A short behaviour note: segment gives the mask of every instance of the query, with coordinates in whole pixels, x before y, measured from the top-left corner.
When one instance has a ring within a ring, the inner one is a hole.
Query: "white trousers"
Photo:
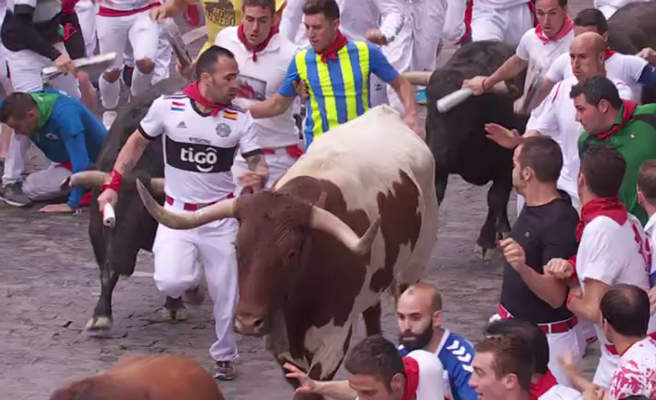
[[[62,167],[57,164],[53,164],[49,168],[30,174],[25,180],[22,186],[22,190],[31,201],[46,201],[64,196],[68,193],[61,190],[59,185],[66,179],[71,176],[71,172],[67,169]]]
[[[490,40],[504,42],[514,46],[518,45],[524,33],[533,27],[533,18],[527,2],[523,4],[501,9],[495,9],[482,5],[478,2],[474,2],[471,28],[472,26],[472,41],[479,41]]]
[[[172,58],[172,50],[166,32],[161,24],[158,24],[158,29],[159,33],[158,40],[158,45],[155,57],[155,69],[151,82],[152,86],[161,81],[170,77],[170,66]]]
[[[123,64],[123,55],[128,41],[133,51],[134,59],[139,60],[150,59],[154,61],[159,39],[159,29],[157,24],[150,18],[148,10],[134,14],[117,17],[96,16],[97,31],[100,53],[116,52],[117,56],[111,68],[120,69]],[[112,82],[107,81],[103,76],[99,81],[99,86],[102,104],[105,109],[114,109],[118,106],[120,90],[119,80]],[[132,83],[131,91],[132,97],[144,92],[150,86],[153,73],[144,74],[135,67]]]
[[[619,9],[609,5],[601,5],[603,6],[596,7],[606,18],[607,20]]]
[[[79,21],[85,43],[85,48],[87,57],[93,56],[96,50],[97,46],[96,12],[98,7],[90,0],[80,0],[75,6],[75,10]]]
[[[409,9],[405,11],[402,29],[392,42],[382,48],[383,53],[391,64],[401,73],[412,71],[434,71],[436,66],[436,54],[441,39],[444,22],[444,11],[439,8],[440,1],[421,1],[405,4]],[[387,85],[386,92],[389,104],[403,116],[404,109],[400,99],[392,87]]]
[[[269,169],[269,177],[265,185],[265,188],[271,188],[276,181],[298,160],[289,155],[284,147],[276,149],[276,154],[265,154],[264,159]],[[249,170],[246,162],[240,153],[235,158],[234,164],[231,170],[233,175],[235,184],[237,187],[234,192],[235,196],[239,196],[244,188],[237,178]]]
[[[208,287],[209,294],[212,300],[217,340],[211,345],[210,354],[215,361],[229,361],[237,358],[236,334],[233,330],[233,313],[238,297],[237,262],[234,244],[238,228],[238,221],[232,218],[213,222],[190,230],[174,230],[159,224],[153,248],[155,269],[154,280],[159,291],[173,298],[180,298],[185,291],[198,286],[204,274]],[[185,213],[181,202],[174,202],[173,206],[165,203],[165,208]],[[204,271],[200,267],[197,259],[203,264]]]

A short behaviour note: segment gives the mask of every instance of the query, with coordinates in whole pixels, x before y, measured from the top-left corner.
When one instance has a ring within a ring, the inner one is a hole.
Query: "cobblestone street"
[[[84,327],[91,314],[99,293],[98,268],[93,257],[87,231],[89,209],[79,215],[51,216],[38,213],[38,206],[26,210],[9,207],[2,203],[0,208],[0,303],[3,311],[0,317],[0,400],[46,400],[53,390],[69,381],[106,370],[121,357],[128,355],[166,353],[187,354],[211,369],[208,349],[215,335],[209,298],[202,306],[191,308],[189,321],[178,323],[165,322],[162,312],[164,297],[158,293],[152,281],[153,262],[150,254],[141,252],[136,273],[130,278],[120,280],[114,295],[114,331],[105,337],[94,337],[84,332]],[[478,261],[474,255],[474,243],[486,214],[486,187],[473,187],[454,176],[450,181],[445,200],[440,209],[438,242],[424,278],[441,288],[444,300],[446,327],[474,341],[480,340],[485,322],[495,312],[501,281],[501,264],[498,256],[489,262]],[[241,337],[239,344],[241,354],[237,380],[220,384],[226,398],[232,400],[275,400],[290,399],[292,392],[271,356],[265,352],[260,339]],[[390,297],[384,303],[384,329],[387,337],[396,340],[396,324]],[[592,4],[591,0],[576,0],[570,4],[570,15]],[[30,167],[38,168],[44,161],[34,152]],[[197,53],[204,39],[193,42],[191,49]],[[446,46],[441,57],[442,62],[454,50]],[[509,210],[514,221],[515,204],[513,195]],[[361,325],[354,339],[359,340],[365,331]]]

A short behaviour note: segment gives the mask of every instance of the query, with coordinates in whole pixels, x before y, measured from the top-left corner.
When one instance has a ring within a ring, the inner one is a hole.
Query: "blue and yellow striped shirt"
[[[378,48],[368,43],[360,41],[348,41],[347,45],[337,52],[337,60],[328,59],[327,63],[321,62],[321,55],[316,54],[313,49],[305,50],[297,54],[290,64],[284,83],[279,90],[279,94],[286,97],[296,97],[294,82],[304,81],[308,87],[307,114],[305,130],[306,148],[319,136],[330,129],[356,118],[366,112],[370,107],[369,84],[371,72],[387,83],[393,81],[399,74]]]

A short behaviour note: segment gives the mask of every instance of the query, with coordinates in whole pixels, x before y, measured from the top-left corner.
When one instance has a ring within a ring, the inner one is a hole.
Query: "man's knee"
[[[119,78],[121,74],[121,70],[119,69],[111,69],[113,70],[106,71],[103,75],[105,80],[111,83],[116,82]]]
[[[192,276],[179,275],[174,273],[174,271],[163,271],[156,269],[153,278],[157,289],[164,294],[173,298],[179,298],[187,290],[195,286],[197,283],[193,281]]]
[[[153,72],[155,67],[155,63],[153,59],[147,58],[145,59],[137,60],[136,63],[137,68],[141,73],[145,74],[149,74]]]

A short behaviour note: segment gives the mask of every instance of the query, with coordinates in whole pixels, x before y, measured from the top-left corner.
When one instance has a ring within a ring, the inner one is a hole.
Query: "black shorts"
[[[61,16],[61,22],[64,32],[64,37],[63,39],[65,47],[71,59],[86,58],[86,48],[84,39],[82,33],[77,14],[73,13],[71,14]]]

